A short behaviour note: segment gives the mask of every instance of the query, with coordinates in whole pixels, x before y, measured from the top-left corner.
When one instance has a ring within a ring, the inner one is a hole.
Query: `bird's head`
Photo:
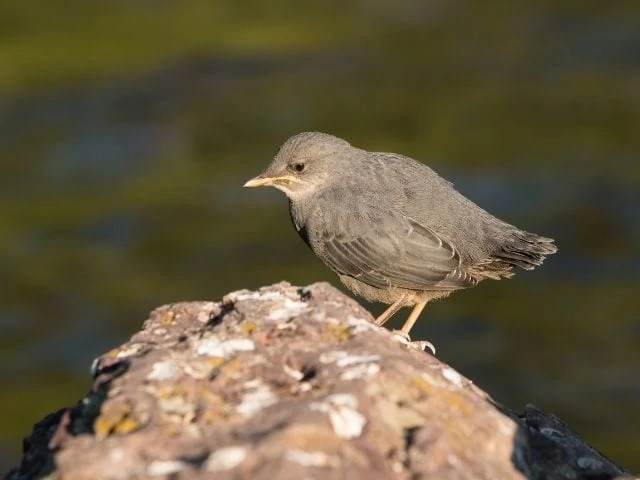
[[[269,186],[277,188],[282,191],[292,200],[307,196],[323,186],[345,152],[352,147],[348,142],[332,135],[316,132],[304,132],[291,137],[282,145],[271,163],[263,173],[245,183],[243,187],[252,187]]]

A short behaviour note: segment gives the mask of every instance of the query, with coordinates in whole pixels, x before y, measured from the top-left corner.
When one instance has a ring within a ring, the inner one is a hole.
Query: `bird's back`
[[[542,263],[545,255],[555,252],[556,248],[552,240],[519,229],[495,217],[458,192],[453,185],[423,163],[398,154],[375,152],[354,149],[346,167],[356,171],[358,175],[344,175],[327,190],[320,193],[315,206],[316,217],[333,215],[331,222],[338,225],[341,221],[353,221],[360,217],[387,211],[395,212],[431,230],[444,242],[452,246],[460,257],[461,265],[477,279],[511,276],[511,267],[516,266],[526,269],[531,269]],[[324,200],[343,206],[342,211],[321,212]],[[394,225],[390,223],[387,227],[393,229]],[[396,232],[401,242],[400,232]]]

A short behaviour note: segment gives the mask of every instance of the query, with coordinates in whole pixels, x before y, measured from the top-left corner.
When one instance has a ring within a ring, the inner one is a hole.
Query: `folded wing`
[[[331,268],[341,274],[350,276],[374,287],[385,288],[390,286],[416,290],[454,290],[474,286],[478,281],[462,269],[460,255],[453,245],[431,229],[400,213],[390,212],[376,212],[376,218],[365,218],[355,215],[349,215],[340,222],[339,233],[322,232],[321,241],[325,260]]]

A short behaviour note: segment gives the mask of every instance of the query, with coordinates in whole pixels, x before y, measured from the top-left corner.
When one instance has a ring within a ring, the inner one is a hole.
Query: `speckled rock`
[[[529,406],[522,417],[509,414],[463,376],[434,357],[411,347],[385,329],[374,326],[369,312],[325,282],[301,289],[283,283],[257,290],[230,293],[219,302],[178,303],[157,308],[129,342],[97,359],[93,367],[94,379],[90,393],[73,408],[59,410],[39,422],[26,442],[22,465],[7,476],[11,480],[36,478],[87,479],[296,479],[428,479],[613,478],[625,472],[591,448],[559,420]]]

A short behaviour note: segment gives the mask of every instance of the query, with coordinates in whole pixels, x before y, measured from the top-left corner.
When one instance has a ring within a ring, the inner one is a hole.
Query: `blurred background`
[[[291,227],[285,197],[275,190],[242,190],[242,184],[263,169],[286,137],[306,129],[330,132],[366,149],[401,152],[426,162],[484,208],[522,228],[555,238],[560,250],[535,272],[521,272],[510,281],[488,282],[427,308],[413,334],[434,341],[440,356],[516,412],[529,402],[560,416],[604,454],[631,470],[640,471],[640,213],[640,1],[469,0],[329,1],[113,0],[109,2],[2,0],[0,8],[0,472],[18,462],[22,438],[44,414],[80,400],[90,387],[89,366],[93,358],[129,339],[152,308],[180,300],[216,300],[229,291],[287,280],[299,286],[322,280],[340,283],[303,244]]]

